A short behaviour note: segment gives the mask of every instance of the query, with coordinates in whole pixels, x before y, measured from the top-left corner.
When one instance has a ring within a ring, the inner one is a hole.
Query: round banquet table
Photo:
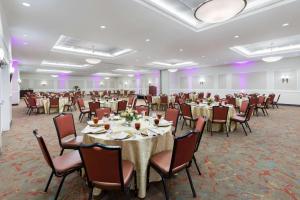
[[[204,104],[189,103],[190,106],[191,104],[191,109],[193,117],[193,118],[204,117],[211,120],[213,111],[212,106],[216,106],[219,104],[212,104],[211,106],[207,106],[209,105],[202,103]],[[228,127],[230,124],[230,118],[234,116],[236,114],[236,110],[234,109],[232,105],[225,105],[229,107],[226,126]],[[213,124],[212,129],[212,130],[216,132],[223,131],[223,126],[219,124]],[[236,129],[236,123],[234,122],[232,122],[229,130],[233,131],[234,130]]]
[[[49,98],[38,98],[37,97],[36,102],[38,106],[43,106],[44,108],[45,114],[48,114],[49,112],[50,102]],[[69,98],[67,97],[60,97],[59,100],[59,113],[62,113],[65,105],[69,103]]]
[[[118,101],[121,101],[119,100],[107,100],[109,101],[104,100],[100,100],[100,107],[106,107],[111,108],[111,111],[115,112],[117,111]],[[87,101],[85,101],[85,106],[88,108],[89,107],[88,102],[91,102],[91,100]]]
[[[154,128],[153,123],[153,119],[148,120],[142,119],[138,120],[141,124],[140,132],[147,133],[150,135],[148,136],[143,136],[137,133],[136,129],[134,128],[135,120],[130,127],[124,125],[125,120],[123,119],[116,121],[109,121],[111,129],[111,133],[97,134],[89,134],[91,127],[87,126],[82,132],[84,135],[83,143],[86,144],[100,143],[105,145],[120,146],[122,147],[122,159],[131,161],[134,164],[137,176],[138,197],[143,198],[146,196],[147,168],[151,156],[162,151],[169,150],[173,149],[173,144],[174,138],[171,131],[171,126],[164,127]],[[132,134],[132,137],[127,139],[121,140],[116,140],[112,139],[111,135],[120,131],[124,131]],[[151,169],[150,176],[150,181],[160,181],[161,179],[157,173]],[[154,130],[160,132],[158,133],[152,132]]]
[[[155,103],[159,105],[160,103],[160,96],[152,96],[152,103]],[[175,101],[175,96],[168,96],[168,99],[169,103],[174,103]]]

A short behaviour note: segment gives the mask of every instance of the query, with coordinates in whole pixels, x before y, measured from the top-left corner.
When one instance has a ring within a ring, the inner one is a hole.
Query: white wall
[[[273,92],[277,94],[281,94],[281,98],[280,103],[300,105],[300,60],[299,56],[294,58],[287,58],[275,63],[255,62],[244,64],[237,64],[213,67],[182,70],[174,73],[169,73],[169,93],[186,92],[196,91],[197,92],[203,91],[205,92],[209,91],[214,94],[218,94],[224,96],[229,93],[239,92],[244,91],[249,93],[254,92],[263,93],[267,94]],[[281,76],[289,76],[289,83],[282,83]],[[199,84],[201,79],[206,80],[203,85]]]
[[[2,132],[10,129],[11,119],[12,119],[11,114],[11,95],[12,97],[11,90],[11,84],[9,80],[10,66],[4,66],[6,67],[0,69],[0,154],[2,150]],[[6,19],[4,15],[4,11],[0,3],[0,48],[4,49],[5,55],[5,59],[7,60],[11,60],[11,49],[10,38],[7,27]]]
[[[255,92],[268,94],[273,92],[277,94],[281,94],[281,98],[280,103],[291,104],[296,104],[300,105],[300,57],[287,58],[275,63],[256,62],[252,62],[244,64],[236,64],[223,66],[189,69],[181,70],[172,74],[166,70],[161,72],[162,82],[160,83],[160,71],[153,71],[152,73],[130,77],[126,76],[104,80],[99,77],[65,77],[53,78],[49,75],[21,74],[22,82],[21,86],[23,89],[32,88],[37,91],[62,90],[71,89],[75,85],[79,85],[82,89],[87,91],[91,90],[116,89],[123,89],[134,90],[140,94],[147,94],[149,83],[156,86],[159,90],[162,83],[162,93],[170,94],[180,92],[190,92],[194,91],[199,92],[201,91],[206,92],[208,91],[223,96],[243,91],[250,93]],[[284,75],[289,77],[289,83],[282,83],[281,77]],[[48,82],[48,86],[41,86],[42,79]],[[202,79],[206,82],[202,85],[198,82]],[[102,81],[104,85],[99,85]]]
[[[75,85],[79,86],[83,90],[87,91],[98,90],[110,90],[123,89],[134,90],[140,94],[148,94],[148,89],[149,83],[158,87],[158,93],[160,83],[159,76],[160,78],[159,71],[154,71],[153,73],[141,75],[137,74],[133,77],[129,77],[125,75],[121,77],[112,77],[108,80],[98,76],[80,76],[62,75],[56,78],[51,77],[49,74],[41,74],[25,73],[21,73],[21,89],[34,89],[34,91],[63,91],[72,90]],[[46,80],[47,85],[40,84]]]

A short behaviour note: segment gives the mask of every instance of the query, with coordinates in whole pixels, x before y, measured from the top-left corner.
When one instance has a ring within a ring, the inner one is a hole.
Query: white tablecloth
[[[152,155],[159,152],[166,150],[171,150],[173,147],[173,136],[171,130],[171,126],[153,129],[161,134],[155,134],[151,131],[148,130],[148,128],[153,126],[153,120],[147,121],[140,119],[141,127],[140,131],[147,132],[151,135],[146,137],[136,134],[137,132],[134,127],[134,120],[131,127],[127,127],[122,124],[126,121],[124,120],[114,121],[110,121],[112,133],[100,134],[84,134],[84,143],[86,144],[99,143],[109,145],[122,146],[122,159],[131,161],[134,165],[137,173],[137,184],[139,191],[138,196],[143,199],[146,195],[147,166]],[[120,131],[124,131],[132,133],[133,137],[123,140],[113,140],[110,134],[112,134]],[[159,181],[160,179],[159,175],[152,170],[150,173],[150,181]],[[87,126],[82,132],[84,133],[89,132]]]
[[[46,114],[50,113],[49,112],[50,102],[49,98],[38,98],[37,97],[36,102],[38,106],[43,106]],[[65,105],[68,103],[69,103],[69,99],[66,97],[60,97],[59,100],[59,113],[62,113]]]

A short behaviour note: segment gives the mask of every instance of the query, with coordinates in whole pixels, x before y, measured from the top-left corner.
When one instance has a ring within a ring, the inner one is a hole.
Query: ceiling
[[[115,49],[131,49],[135,52],[111,58],[101,57],[102,63],[83,69],[67,69],[74,71],[72,75],[90,75],[96,73],[114,73],[114,69],[131,69],[140,70],[145,73],[149,70],[171,68],[165,66],[153,65],[152,62],[164,62],[175,61],[196,63],[195,66],[206,67],[228,64],[239,61],[260,59],[260,57],[248,58],[232,50],[231,47],[255,44],[259,44],[268,41],[291,37],[299,34],[300,28],[300,14],[299,10],[300,4],[299,0],[290,1],[285,4],[268,9],[215,26],[199,31],[195,31],[174,19],[141,3],[141,0],[44,0],[0,0],[7,16],[12,39],[13,58],[19,62],[21,71],[34,72],[37,68],[52,69],[56,68],[41,66],[43,60],[54,62],[69,63],[81,65],[87,64],[85,59],[92,56],[78,55],[53,51],[53,47],[62,35],[69,37],[78,44],[97,44],[97,47],[110,50]],[[293,52],[283,56],[299,56],[298,53]],[[23,6],[22,2],[31,3],[30,7]],[[120,71],[116,74],[129,73],[133,72]],[[196,0],[188,0],[194,4]],[[281,26],[288,22],[289,26]]]

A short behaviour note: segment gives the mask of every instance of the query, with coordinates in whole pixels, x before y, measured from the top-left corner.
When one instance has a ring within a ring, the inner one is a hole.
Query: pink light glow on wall
[[[66,89],[67,87],[67,83],[69,79],[69,76],[66,74],[62,73],[58,75],[59,79],[58,77],[59,83],[59,89]]]
[[[187,77],[188,89],[191,90],[193,89],[193,84],[192,77],[195,73],[196,74],[200,72],[200,69],[198,68],[186,68],[188,69],[183,69],[182,71]]]

